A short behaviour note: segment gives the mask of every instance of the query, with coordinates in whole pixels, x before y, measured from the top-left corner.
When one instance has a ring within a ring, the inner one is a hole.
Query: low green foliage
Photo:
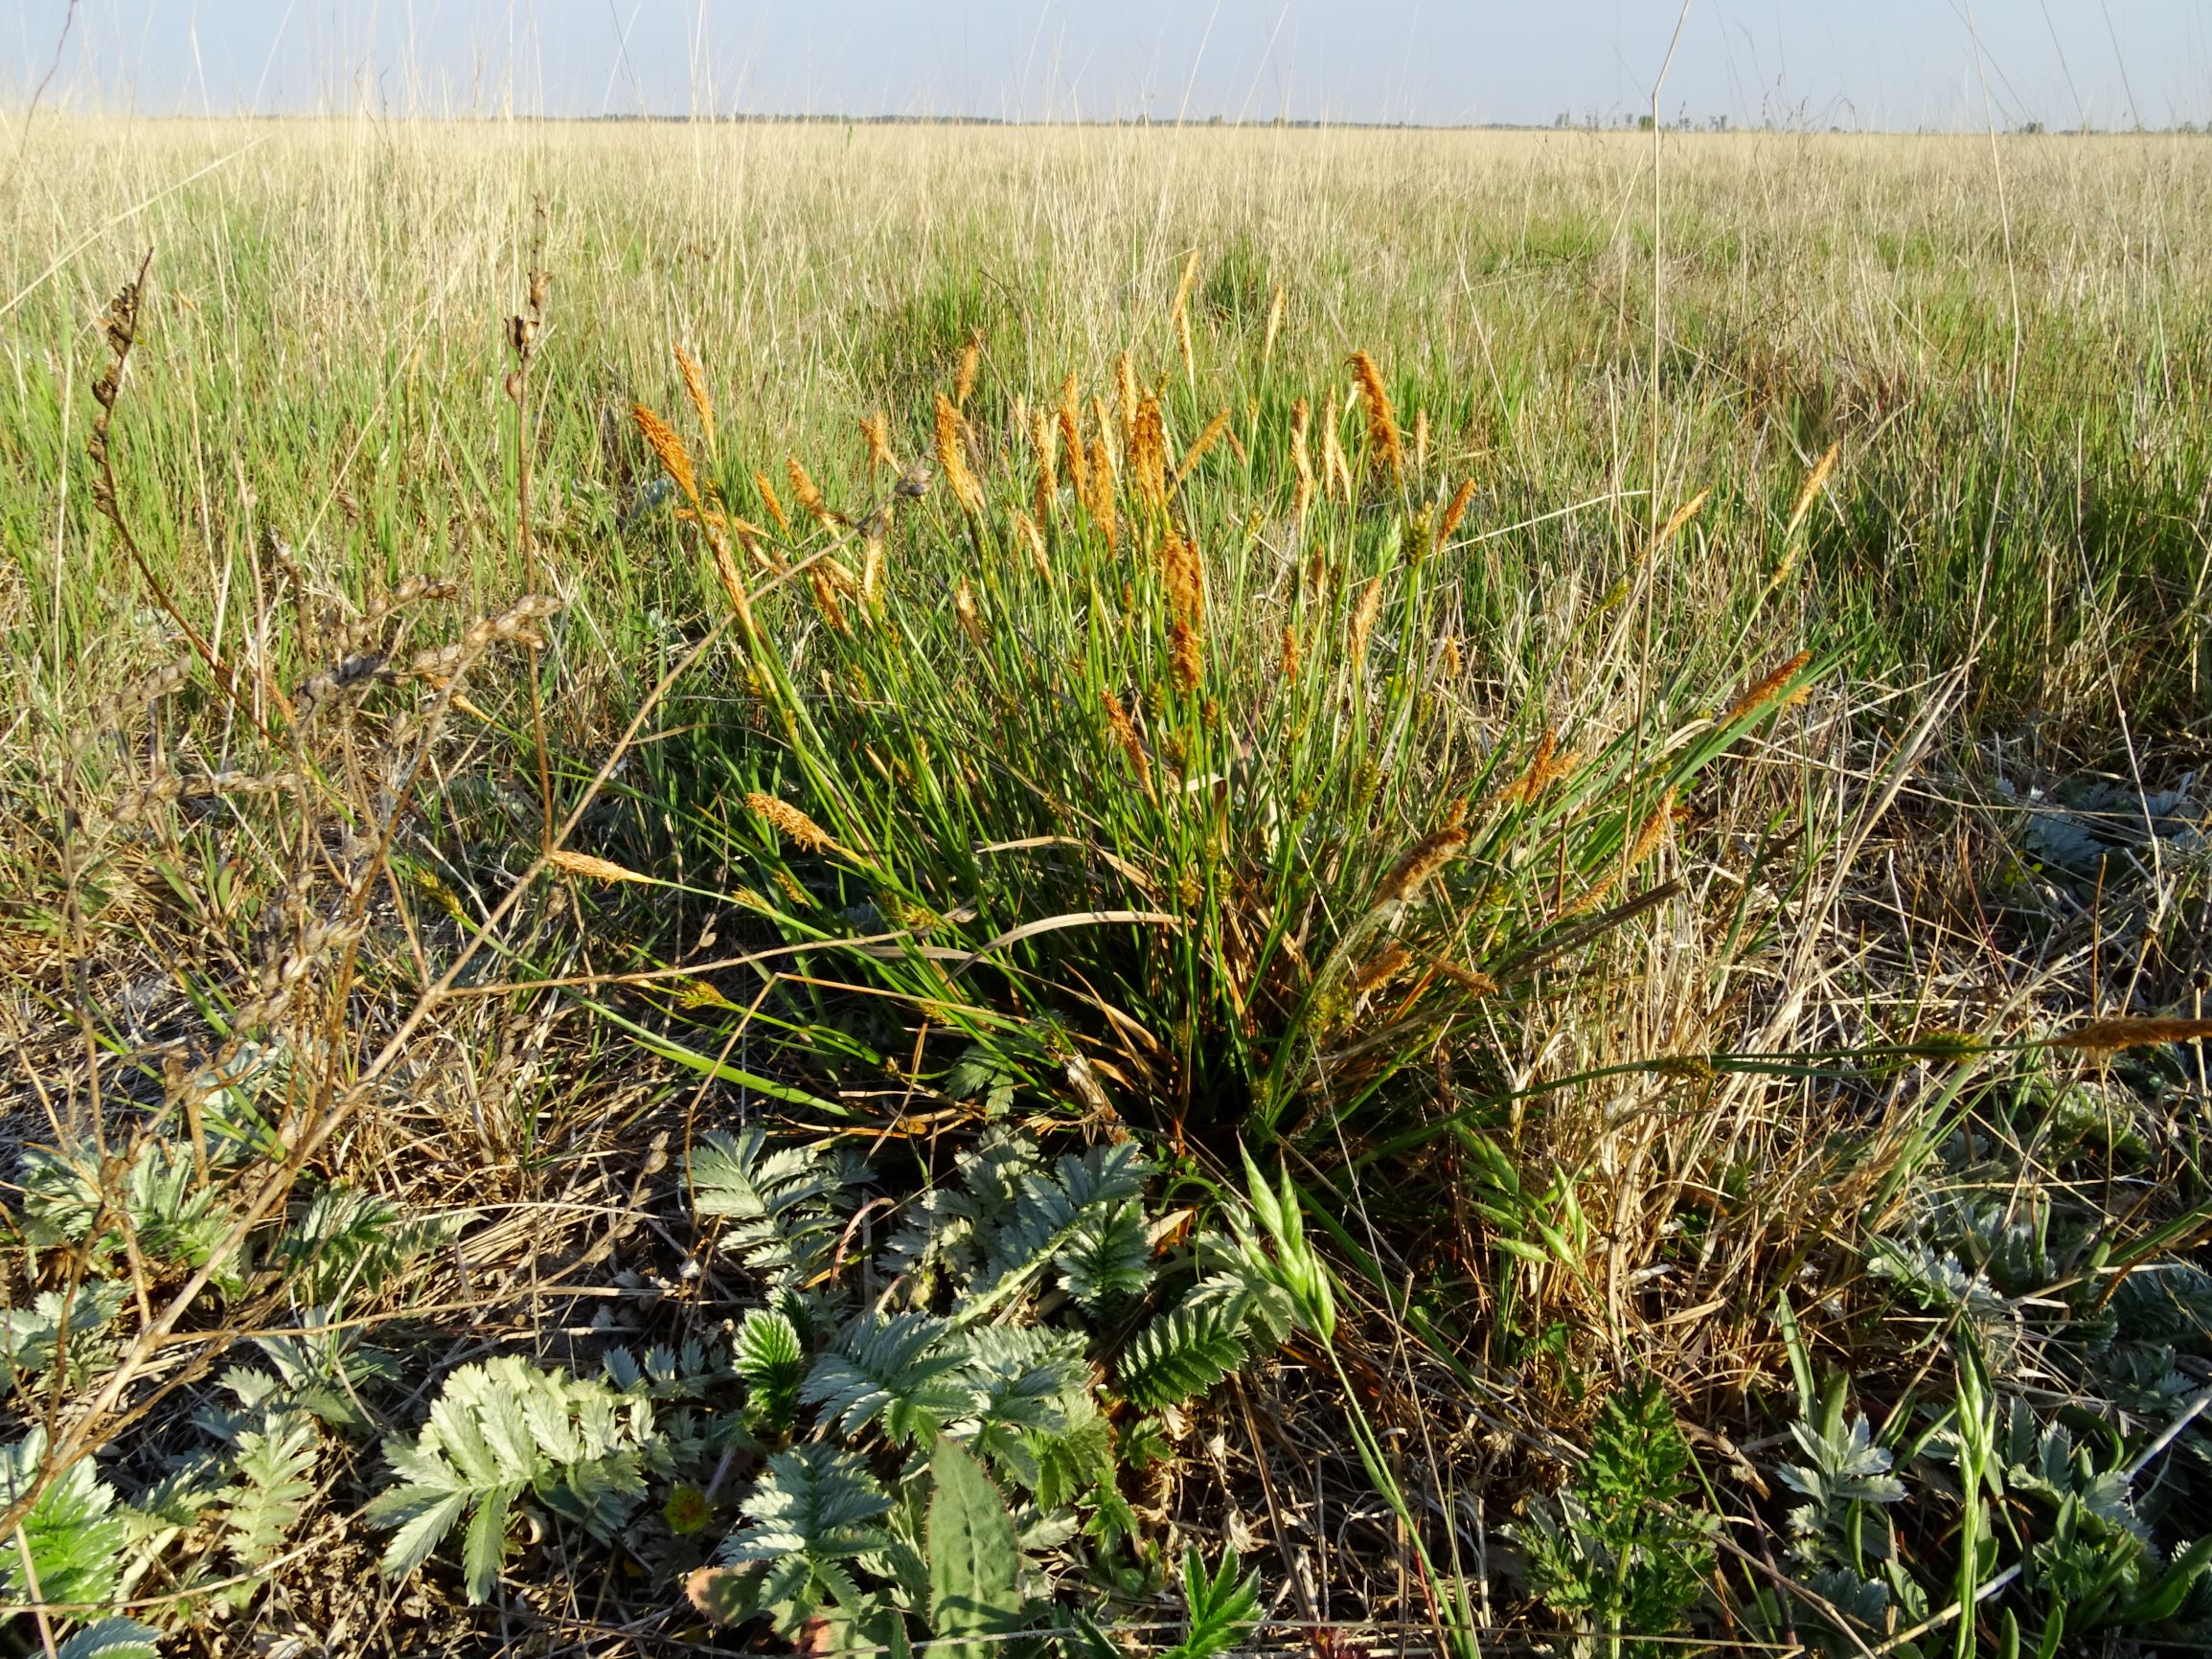
[[[1550,1503],[1538,1503],[1516,1535],[1528,1554],[1531,1583],[1549,1605],[1593,1637],[1605,1651],[1654,1656],[1668,1650],[1662,1643],[1636,1640],[1679,1632],[1705,1596],[1705,1582],[1714,1566],[1713,1523],[1699,1504],[1689,1448],[1660,1385],[1650,1379],[1617,1389],[1605,1400],[1591,1434],[1588,1452],[1570,1484]]]

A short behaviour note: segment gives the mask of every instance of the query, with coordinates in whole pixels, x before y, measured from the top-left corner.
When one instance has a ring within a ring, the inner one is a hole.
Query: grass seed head
[[[1372,356],[1364,351],[1353,352],[1350,362],[1364,404],[1371,445],[1387,466],[1394,481],[1402,478],[1403,453],[1401,434],[1381,375]]]
[[[757,470],[752,473],[753,482],[766,510],[782,534],[787,537],[790,534],[789,520],[771,482],[764,471]]]
[[[2115,1016],[2087,1021],[2050,1040],[2053,1045],[2091,1054],[2109,1054],[2136,1048],[2212,1039],[2212,1018]]]
[[[1443,550],[1457,528],[1472,499],[1475,486],[1471,478],[1462,481],[1437,525],[1435,535],[1435,544],[1439,552]]]
[[[633,421],[671,479],[695,510],[700,509],[701,501],[692,461],[679,436],[648,406],[638,402],[631,407]]]
[[[1362,589],[1356,603],[1348,638],[1348,656],[1356,673],[1363,664],[1373,627],[1378,618],[1381,599],[1382,578],[1379,576],[1370,580]]]
[[[890,443],[888,415],[881,409],[872,414],[861,417],[858,423],[867,449],[868,463],[872,472],[878,467],[897,475],[902,470]]]
[[[1796,654],[1772,672],[1749,687],[1742,693],[1720,722],[1723,727],[1732,725],[1761,710],[1811,662],[1813,652],[1806,650]]]
[[[963,408],[974,390],[979,371],[982,342],[980,331],[971,333],[962,352],[955,379],[954,403]]]
[[[745,796],[747,807],[781,836],[808,852],[826,853],[838,850],[835,841],[799,808],[776,797],[755,790]]]
[[[941,393],[936,397],[934,433],[939,467],[959,505],[970,515],[979,515],[985,507],[981,487],[969,464],[966,449],[964,423],[955,403]]]
[[[1177,465],[1174,478],[1174,488],[1178,490],[1201,459],[1228,433],[1232,411],[1225,407],[1212,419],[1185,452]]]
[[[954,602],[957,620],[972,645],[979,650],[988,645],[989,631],[980,610],[973,589],[966,579],[962,579],[956,588]]]
[[[711,454],[715,450],[717,439],[717,422],[715,407],[700,365],[683,346],[679,344],[673,348],[685,392],[698,419],[704,441]]]
[[[1795,535],[1834,470],[1839,455],[1840,442],[1831,443],[1807,477],[1794,502],[1785,532],[1786,539]]]
[[[1471,833],[1462,827],[1451,826],[1430,832],[1415,842],[1387,872],[1378,895],[1377,906],[1413,902],[1425,885],[1467,847]]]
[[[556,849],[546,854],[546,865],[559,873],[582,877],[606,884],[649,881],[649,877],[604,858],[565,849]]]

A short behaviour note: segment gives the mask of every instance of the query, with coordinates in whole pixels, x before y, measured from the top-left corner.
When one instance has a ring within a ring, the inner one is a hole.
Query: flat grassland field
[[[308,1638],[331,1650],[657,1651],[720,1625],[835,1649],[1086,1643],[1077,1614],[1188,1658],[1344,1634],[1471,1652],[1505,1629],[1955,1652],[2212,1639],[2212,1191],[2204,1167],[2212,864],[2201,774],[2212,727],[2212,143],[2192,136],[1984,138],[866,125],[93,122],[39,118],[0,193],[0,1592],[24,1652],[132,1619],[179,1653]]]

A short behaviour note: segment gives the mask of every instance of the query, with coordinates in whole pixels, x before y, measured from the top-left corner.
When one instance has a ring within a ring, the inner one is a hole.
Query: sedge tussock
[[[1279,284],[1272,293],[1266,325],[1262,359],[1263,369],[1271,366],[1271,359],[1287,309],[1287,288]]]
[[[1416,408],[1414,423],[1414,468],[1417,475],[1425,473],[1430,443],[1430,426],[1428,415],[1425,407]]]
[[[963,408],[972,394],[978,377],[982,345],[980,332],[974,332],[965,345],[958,364],[953,399],[956,406]]]
[[[1438,523],[1435,534],[1435,543],[1439,552],[1443,551],[1461,522],[1473,497],[1475,486],[1472,478],[1462,481]]]
[[[1285,624],[1281,630],[1281,648],[1279,662],[1280,676],[1287,684],[1295,685],[1298,677],[1301,662],[1299,636],[1294,626]]]
[[[901,473],[902,469],[890,444],[887,411],[879,410],[860,418],[858,423],[867,450],[868,464],[872,473],[879,467],[894,474]]]
[[[544,854],[548,867],[561,873],[609,884],[624,882],[649,882],[651,878],[609,860],[565,849],[557,849]]]
[[[700,365],[683,346],[678,343],[673,350],[686,394],[699,421],[704,441],[710,454],[715,452],[717,441],[717,420],[715,407]]]
[[[1380,611],[1383,578],[1377,576],[1364,584],[1356,604],[1349,630],[1347,652],[1354,673],[1357,672],[1363,665],[1372,630]]]
[[[1839,455],[1840,442],[1832,443],[1819,459],[1806,479],[1795,500],[1786,527],[1785,538],[1794,537],[1833,472]]]
[[[691,458],[680,438],[656,413],[642,402],[632,405],[633,421],[668,475],[696,511],[702,505]]]
[[[1430,879],[1464,850],[1471,837],[1464,827],[1448,826],[1423,836],[1412,845],[1387,872],[1377,895],[1376,907],[1412,902]]]
[[[1174,299],[1172,312],[1180,354],[1186,375],[1186,383],[1195,386],[1195,358],[1189,310],[1189,299],[1198,272],[1199,255],[1195,246],[1188,255]]]
[[[1363,350],[1352,353],[1350,361],[1365,409],[1370,445],[1387,466],[1395,482],[1402,478],[1403,457],[1402,437],[1380,372],[1371,355]]]
[[[2107,1054],[2143,1047],[2212,1040],[2212,1018],[2116,1016],[2086,1021],[2049,1040],[2053,1046],[2093,1054]]]
[[[1813,653],[1803,649],[1772,672],[1747,688],[1736,700],[1721,722],[1722,726],[1732,725],[1760,710],[1811,662]]]
[[[764,506],[780,534],[787,537],[790,535],[790,524],[782,503],[771,482],[764,471],[755,470],[752,474],[752,480]]]
[[[1311,408],[1307,399],[1301,397],[1293,403],[1290,424],[1291,455],[1296,480],[1293,512],[1294,521],[1302,524],[1310,509],[1314,484],[1309,443]]]
[[[980,515],[984,508],[984,498],[981,487],[969,464],[961,416],[953,401],[940,392],[935,400],[934,437],[939,467],[959,505],[969,515]]]
[[[1126,351],[1118,354],[1115,365],[1116,388],[1119,403],[1120,426],[1125,443],[1133,443],[1140,402],[1139,389],[1131,353]]]

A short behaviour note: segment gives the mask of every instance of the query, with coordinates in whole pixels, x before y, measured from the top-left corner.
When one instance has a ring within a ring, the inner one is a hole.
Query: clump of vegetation
[[[1913,353],[1989,346],[1902,250],[1889,284],[1912,338],[1776,337],[1687,265],[1653,335],[1628,249],[1572,205],[1477,249],[1464,211],[1387,215],[1393,258],[1512,271],[1471,377],[1431,295],[1358,290],[1274,225],[1147,239],[1068,260],[1053,294],[976,279],[993,224],[948,215],[945,263],[829,299],[806,372],[769,375],[782,336],[693,325],[669,372],[662,304],[563,312],[603,356],[548,329],[550,246],[604,297],[634,296],[556,199],[536,221],[520,303],[487,360],[432,307],[390,381],[335,352],[312,406],[213,348],[186,275],[139,268],[80,375],[20,356],[0,466],[73,487],[33,521],[0,494],[36,580],[0,595],[26,672],[0,775],[10,1097],[0,1370],[0,1586],[15,1646],[60,1654],[732,1643],[768,1649],[1216,1655],[1249,1641],[1425,1643],[1470,1659],[1507,1632],[1599,1652],[1744,1639],[1834,1653],[2078,1652],[2202,1638],[2212,1622],[2203,1018],[2192,1000],[2205,859],[2182,743],[2201,645],[2188,447],[2122,345],[2087,360],[2143,396],[2133,427],[2039,425],[2032,328],[2003,407]],[[454,440],[450,398],[496,373],[509,399],[504,473]],[[196,434],[221,409],[251,416],[234,500]],[[747,242],[786,277],[819,254],[797,224]],[[43,277],[23,288],[25,328],[61,328]]]

